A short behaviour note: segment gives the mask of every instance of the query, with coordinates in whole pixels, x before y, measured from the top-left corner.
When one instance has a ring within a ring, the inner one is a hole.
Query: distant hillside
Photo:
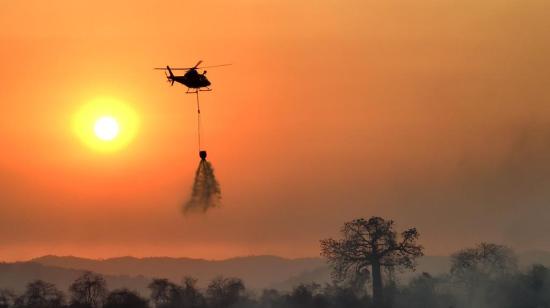
[[[48,266],[32,262],[18,262],[16,263],[0,263],[0,288],[5,288],[13,290],[19,293],[23,291],[27,283],[33,280],[40,279],[53,283],[61,290],[67,291],[70,284],[79,276],[83,273],[83,270],[68,269],[60,267]],[[124,287],[135,290],[144,295],[148,295],[147,285],[149,284],[151,278],[140,276],[105,275],[106,280],[109,288],[114,289]]]
[[[317,282],[322,284],[330,281],[330,270],[324,260],[319,258],[288,259],[272,256],[254,256],[215,261],[199,259],[162,257],[146,258],[125,257],[97,260],[73,257],[45,256],[27,262],[5,263],[0,263],[0,288],[10,288],[16,291],[21,291],[30,280],[41,279],[54,283],[61,289],[66,291],[70,283],[85,270],[104,274],[110,289],[125,287],[136,290],[144,295],[148,295],[147,284],[154,278],[167,278],[177,283],[185,276],[192,276],[199,279],[199,287],[205,287],[209,280],[219,275],[237,277],[242,278],[249,289],[275,288],[282,290],[288,290],[301,283]],[[418,266],[416,272],[405,272],[397,277],[403,282],[420,273],[425,272],[435,275],[448,273],[450,266],[449,257],[443,256],[426,256],[419,259]],[[520,266],[525,267],[535,263],[543,264],[550,267],[550,253],[542,251],[532,251],[519,254]]]
[[[258,289],[269,287],[274,284],[286,280],[290,277],[325,266],[324,260],[317,258],[289,259],[272,256],[259,256],[243,257],[214,261],[200,259],[160,257],[142,258],[126,257],[96,260],[73,257],[44,256],[30,261],[49,266],[60,267],[69,269],[88,270],[107,275],[123,275],[132,276],[141,275],[147,277],[159,277],[166,278],[179,283],[184,276],[191,276],[199,279],[199,284],[205,286],[206,282],[219,275],[239,277],[243,279],[248,287]]]
[[[315,282],[320,283],[327,283],[331,281],[330,269],[324,260],[320,258],[288,259],[274,256],[255,256],[234,258],[225,260],[213,261],[199,259],[162,257],[144,258],[125,257],[97,260],[73,257],[44,256],[31,261],[49,266],[71,269],[83,270],[84,269],[107,275],[120,275],[133,276],[140,275],[146,277],[160,277],[167,278],[175,282],[180,282],[183,276],[188,275],[199,279],[199,285],[204,287],[208,281],[219,275],[243,278],[247,287],[253,289],[274,288],[282,290],[288,290],[301,283]],[[427,256],[420,259],[416,272],[408,272],[398,275],[404,281],[419,273],[428,272],[436,275],[448,272],[450,266],[448,257]]]

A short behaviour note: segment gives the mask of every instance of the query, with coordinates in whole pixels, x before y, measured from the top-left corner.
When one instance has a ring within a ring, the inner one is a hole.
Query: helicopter
[[[212,89],[208,87],[212,84],[211,83],[206,76],[207,71],[205,69],[201,74],[196,70],[201,69],[216,67],[231,65],[230,64],[226,64],[203,67],[198,66],[204,61],[200,60],[195,66],[186,68],[171,68],[170,66],[166,66],[166,68],[162,68],[158,67],[153,69],[160,70],[164,70],[166,75],[167,81],[173,86],[174,82],[176,82],[184,85],[188,88],[186,93],[197,93],[200,91],[211,91]],[[173,74],[173,70],[186,70],[184,75],[177,76]]]

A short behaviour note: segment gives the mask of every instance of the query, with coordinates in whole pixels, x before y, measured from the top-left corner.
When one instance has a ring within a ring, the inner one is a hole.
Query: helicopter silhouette
[[[170,66],[166,66],[166,68],[162,68],[158,67],[153,69],[160,70],[164,70],[166,75],[167,81],[173,86],[174,82],[176,82],[184,85],[188,88],[186,93],[196,93],[199,91],[211,91],[212,89],[208,87],[212,84],[211,83],[206,76],[207,71],[205,69],[201,74],[196,70],[201,69],[216,67],[231,65],[230,64],[226,64],[203,67],[198,66],[204,61],[200,60],[195,66],[187,68],[171,68]],[[185,74],[178,76],[173,74],[173,70],[186,70]]]

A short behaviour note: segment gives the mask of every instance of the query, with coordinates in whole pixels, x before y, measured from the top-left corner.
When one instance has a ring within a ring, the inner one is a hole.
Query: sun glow
[[[84,144],[95,150],[102,152],[111,152],[119,150],[125,147],[135,138],[139,124],[139,120],[137,115],[134,110],[127,105],[113,98],[97,98],[82,107],[75,115],[73,121],[73,129],[75,133]]]
[[[102,140],[106,141],[110,141],[117,137],[120,129],[117,120],[110,116],[103,116],[98,119],[95,123],[94,127],[94,131],[97,137]]]

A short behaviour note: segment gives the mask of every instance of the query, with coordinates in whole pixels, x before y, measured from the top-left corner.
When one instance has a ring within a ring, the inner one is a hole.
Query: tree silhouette
[[[7,308],[12,307],[15,303],[16,299],[16,295],[11,291],[6,289],[0,289],[0,308]]]
[[[419,234],[415,228],[408,229],[402,232],[399,239],[393,228],[394,221],[372,216],[369,220],[359,219],[345,223],[341,231],[344,239],[336,240],[330,238],[321,241],[321,255],[326,257],[333,270],[334,278],[343,279],[371,272],[373,285],[373,301],[376,307],[381,307],[383,303],[383,290],[381,269],[386,268],[390,270],[401,268],[415,269],[415,258],[423,255],[423,247],[417,244]]]
[[[241,298],[244,292],[245,288],[244,284],[241,279],[237,278],[229,278],[219,277],[212,280],[209,284],[207,288],[206,292],[208,296],[208,300],[211,307],[216,308],[225,308],[230,306],[238,302]]]
[[[182,292],[182,301],[183,307],[190,308],[195,308],[204,307],[206,304],[206,300],[197,287],[197,279],[190,277],[184,277],[183,281]]]
[[[107,297],[103,308],[148,308],[148,301],[140,296],[134,292],[130,291],[127,289],[120,289],[112,291]]]
[[[101,307],[107,294],[106,281],[101,275],[87,271],[79,277],[70,285],[69,290],[71,294],[71,307],[94,308]]]
[[[155,279],[147,286],[151,291],[150,297],[156,307],[158,308],[167,306],[171,301],[174,293],[178,287],[167,279]]]
[[[481,243],[474,248],[469,248],[461,250],[451,255],[451,274],[459,281],[470,284],[475,282],[478,279],[490,279],[497,278],[505,274],[513,272],[517,269],[517,259],[513,251],[508,247],[501,245],[489,243]]]
[[[287,303],[290,308],[322,308],[323,305],[318,302],[318,296],[321,290],[321,285],[314,283],[309,284],[300,284],[294,288],[287,298]]]
[[[513,251],[508,247],[501,245],[489,243],[480,243],[475,247],[461,250],[451,255],[451,267],[450,272],[454,280],[465,289],[467,297],[467,305],[471,305],[474,300],[486,293],[483,288],[496,281],[506,275],[514,273],[517,269],[517,260]]]
[[[166,279],[155,279],[150,283],[148,287],[151,291],[151,295],[150,297],[156,308],[174,308],[178,307],[193,308],[205,307],[205,299],[196,286],[197,280],[190,277],[185,277],[183,280],[183,286],[180,286],[173,283]]]
[[[35,280],[27,285],[25,292],[21,296],[17,298],[16,303],[16,307],[35,308],[58,308],[63,306],[65,301],[63,293],[56,288],[53,284],[40,280]]]

